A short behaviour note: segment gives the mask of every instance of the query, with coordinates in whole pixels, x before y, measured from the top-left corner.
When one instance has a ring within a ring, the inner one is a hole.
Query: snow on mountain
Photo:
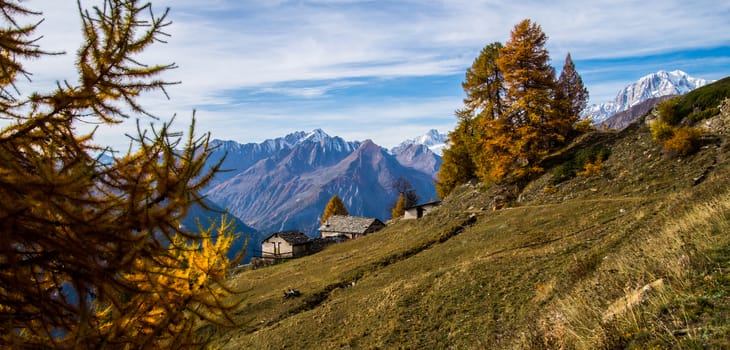
[[[230,171],[218,174],[213,184],[204,191],[206,197],[247,224],[264,233],[280,230],[296,229],[315,236],[319,218],[328,200],[335,194],[339,195],[351,214],[376,217],[384,221],[389,218],[389,205],[397,199],[398,194],[392,186],[393,181],[402,177],[409,182],[423,200],[429,200],[436,197],[433,179],[440,163],[440,158],[423,145],[412,145],[393,155],[371,141],[349,142],[339,137],[327,135],[324,131],[318,129],[311,132],[300,132],[255,144],[238,145],[231,141],[215,141],[222,146],[215,152],[228,152],[222,168]],[[216,154],[219,160],[222,154]]]
[[[440,156],[444,155],[443,154],[443,150],[446,146],[448,135],[444,133],[440,133],[435,129],[430,129],[427,133],[416,138],[404,141],[399,145],[390,150],[391,154],[397,154],[401,150],[407,148],[412,145],[423,145],[427,147],[434,153]]]
[[[625,111],[636,105],[649,99],[659,97],[671,95],[681,95],[700,87],[708,84],[708,80],[691,77],[685,72],[678,70],[669,72],[665,71],[660,71],[644,76],[634,83],[627,86],[620,90],[614,100],[598,105],[592,105],[587,108],[585,115],[591,117],[597,125],[613,115],[619,112]]]
[[[397,148],[392,154],[400,164],[406,167],[412,168],[426,174],[430,174],[434,180],[437,178],[437,174],[442,162],[442,157],[435,153],[427,146],[423,144],[413,144],[406,146]]]
[[[212,182],[211,187],[225,181],[262,160],[272,157],[282,152],[288,152],[302,143],[319,143],[338,152],[352,152],[359,147],[360,142],[348,142],[339,137],[332,137],[319,128],[309,132],[299,131],[274,139],[268,139],[260,143],[253,143],[241,144],[235,141],[214,140],[210,142],[215,149],[209,160],[209,164],[215,164],[225,155],[225,159],[221,167],[221,171]],[[310,163],[315,160],[311,158]]]

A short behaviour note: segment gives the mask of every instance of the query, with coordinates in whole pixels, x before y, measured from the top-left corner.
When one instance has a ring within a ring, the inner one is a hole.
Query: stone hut
[[[261,244],[262,258],[268,258],[281,259],[301,257],[309,254],[309,247],[311,243],[310,238],[301,232],[297,231],[285,231],[274,233],[263,240]]]
[[[406,208],[403,218],[406,219],[418,219],[422,217],[430,212],[440,206],[441,202],[439,201],[434,201],[427,203],[421,204]]]
[[[328,238],[326,237],[353,239],[358,238],[370,233],[375,232],[385,227],[385,224],[376,218],[371,218],[351,216],[347,216],[333,215],[319,228],[322,238]]]

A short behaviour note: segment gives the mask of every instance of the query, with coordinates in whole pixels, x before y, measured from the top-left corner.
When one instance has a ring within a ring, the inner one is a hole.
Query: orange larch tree
[[[126,154],[119,154],[94,143],[94,133],[80,134],[78,127],[81,123],[116,124],[129,117],[150,115],[136,102],[142,93],[164,90],[170,83],[157,79],[161,73],[176,66],[142,64],[139,56],[145,49],[166,37],[167,11],[157,15],[150,4],[135,0],[103,0],[99,6],[87,9],[78,1],[83,40],[76,54],[77,81],[58,82],[54,90],[21,94],[15,86],[17,79],[30,76],[22,66],[23,59],[43,57],[34,33],[42,21],[26,26],[17,24],[42,13],[23,8],[18,0],[0,0],[0,14],[4,20],[0,29],[0,118],[12,120],[0,130],[0,307],[0,348],[173,348],[199,345],[201,340],[195,330],[201,319],[231,323],[225,312],[233,307],[225,298],[233,292],[226,285],[225,277],[231,262],[226,256],[235,229],[225,220],[208,228],[190,230],[180,225],[191,204],[200,201],[199,191],[210,182],[219,165],[207,170],[205,164],[212,151],[208,135],[196,138],[192,124],[187,136],[171,130],[169,122],[147,131],[139,128]]]
[[[504,101],[505,107],[504,122],[510,135],[502,135],[500,143],[509,148],[511,156],[500,160],[508,163],[500,165],[517,178],[525,178],[541,171],[538,162],[547,152],[565,142],[565,136],[561,132],[561,120],[558,116],[553,97],[556,86],[555,71],[549,64],[549,53],[545,47],[547,38],[540,26],[526,19],[515,26],[508,41],[500,51],[497,63],[504,76],[504,82],[506,90]],[[502,180],[496,177],[496,181]]]

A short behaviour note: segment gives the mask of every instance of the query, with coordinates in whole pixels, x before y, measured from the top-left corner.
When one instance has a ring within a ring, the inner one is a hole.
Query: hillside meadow
[[[445,200],[441,208],[418,221],[397,221],[375,234],[329,247],[318,254],[234,275],[231,282],[241,293],[235,298],[240,304],[233,317],[240,326],[232,329],[205,327],[198,331],[210,335],[212,348],[506,348],[649,348],[654,347],[721,348],[730,346],[730,301],[730,194],[727,137],[706,134],[698,153],[676,159],[664,156],[642,119],[621,132],[588,133],[544,161],[545,174],[529,183],[505,209],[492,210],[493,198],[504,188],[463,185]],[[599,172],[589,177],[578,176],[556,183],[553,170],[574,160],[582,148],[601,147],[610,151]],[[283,298],[284,290],[300,290],[300,298]]]

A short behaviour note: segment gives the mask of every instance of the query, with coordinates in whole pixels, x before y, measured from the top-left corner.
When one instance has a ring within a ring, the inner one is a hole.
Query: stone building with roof
[[[294,258],[308,255],[310,251],[311,239],[303,233],[298,231],[286,231],[274,233],[262,241],[261,246],[262,258],[284,259],[289,258]]]
[[[406,208],[403,218],[406,219],[419,219],[425,215],[429,213],[440,206],[441,202],[439,201],[433,201],[427,203],[421,204]]]
[[[319,228],[322,238],[326,238],[330,237],[335,238],[340,238],[353,239],[358,238],[370,233],[375,232],[385,227],[385,224],[377,218],[371,218],[351,216],[347,216],[333,215]]]

